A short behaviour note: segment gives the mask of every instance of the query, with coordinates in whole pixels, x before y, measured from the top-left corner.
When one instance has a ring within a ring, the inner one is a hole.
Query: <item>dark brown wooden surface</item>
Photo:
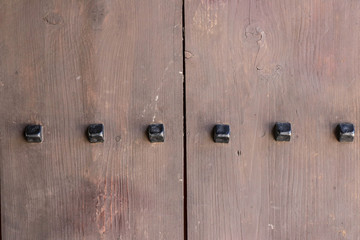
[[[337,122],[348,121],[355,123],[356,131],[360,132],[360,81],[359,77],[360,25],[360,2],[348,0],[338,1],[310,0],[301,1],[289,0],[262,1],[236,0],[185,0],[187,134],[188,240],[239,240],[301,240],[360,239],[360,184],[359,133],[353,143],[338,143],[332,133]],[[276,143],[271,136],[271,129],[275,121],[290,121],[293,127],[293,137],[290,143]],[[231,127],[231,139],[229,144],[214,144],[209,133],[215,123],[229,123]]]
[[[338,122],[351,121],[359,131],[359,104],[360,1],[339,1],[309,0],[301,1],[185,0],[187,147],[187,210],[183,204],[183,130],[181,0],[123,1],[108,0],[78,1],[5,0],[0,3],[0,98],[1,226],[3,239],[184,239],[184,210],[187,211],[188,240],[272,239],[281,240],[360,239],[360,185],[359,138],[352,143],[336,142],[333,131]],[[152,122],[165,122],[167,142],[160,144],[149,144],[144,134],[146,126]],[[293,127],[293,137],[290,143],[278,143],[273,140],[271,130],[275,121],[290,121]],[[44,125],[44,142],[40,144],[25,143],[22,135],[25,124],[40,123]],[[229,144],[213,144],[210,133],[215,122],[231,124],[231,139]],[[84,134],[88,123],[105,123],[105,144],[89,144]]]
[[[78,1],[4,0],[0,4],[0,98],[1,210],[2,238],[11,240],[34,239],[97,239],[183,239],[184,232],[183,213],[183,146],[182,31],[182,2],[177,0],[126,1],[104,0]],[[145,135],[146,126],[153,122],[165,122],[166,132],[166,142],[161,144],[150,144]],[[22,135],[25,124],[40,123],[44,125],[44,142],[40,144],[30,144],[25,142]],[[90,144],[85,137],[85,129],[89,123],[105,123],[105,144]]]

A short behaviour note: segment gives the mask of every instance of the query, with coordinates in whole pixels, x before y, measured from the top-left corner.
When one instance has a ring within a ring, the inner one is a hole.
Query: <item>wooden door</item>
[[[336,140],[334,130],[337,123],[354,122],[357,131],[360,125],[358,110],[360,100],[358,74],[360,62],[359,28],[360,2],[351,0],[335,1],[313,0],[298,1],[232,0],[152,0],[148,1],[82,0],[75,1],[41,0],[2,0],[0,4],[0,97],[1,223],[2,239],[142,239],[230,240],[234,239],[285,240],[360,239],[360,174],[358,133],[353,143],[341,143]],[[287,121],[292,124],[293,134],[290,142],[275,142],[271,133],[276,121]],[[150,144],[144,132],[149,123],[164,123],[166,135],[165,143]],[[38,144],[25,142],[23,135],[24,127],[33,123],[42,124],[44,128],[44,141]],[[86,139],[85,130],[91,123],[103,123],[105,127],[105,143],[91,144]],[[216,123],[230,124],[231,138],[228,144],[213,143],[211,132]]]
[[[360,88],[359,69],[360,33],[359,29],[360,11],[360,2],[348,0],[338,1],[310,0],[301,1],[287,0],[236,0],[185,0],[186,84],[187,168],[187,191],[188,239],[225,240],[235,239],[284,240],[360,239],[360,186],[359,139],[357,134],[353,143],[339,143],[334,136],[334,130],[337,123],[345,121],[354,123],[358,132],[360,125]],[[287,121],[292,123],[293,135],[290,142],[275,142],[271,134],[272,127],[276,121]],[[228,123],[231,128],[230,144],[214,144],[210,134],[214,123]]]
[[[0,4],[0,96],[1,116],[0,120],[1,190],[1,217],[2,239],[16,240],[75,239],[183,239],[184,232],[183,187],[183,131],[182,24],[182,2],[177,0],[125,1],[107,0],[51,1],[39,0],[2,0]],[[152,121],[165,123],[166,139],[165,143],[151,144],[146,138],[145,129]],[[23,137],[24,126],[38,122],[44,126],[44,141],[39,144],[26,142]],[[105,127],[105,143],[90,144],[84,135],[87,125],[93,123],[103,123]]]

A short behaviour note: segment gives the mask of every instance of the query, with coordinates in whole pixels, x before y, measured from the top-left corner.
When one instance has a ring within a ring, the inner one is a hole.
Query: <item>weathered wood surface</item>
[[[182,65],[182,31],[181,26],[182,4],[179,0],[126,1],[104,0],[81,1],[3,0],[0,5],[0,99],[1,115],[0,122],[1,186],[1,223],[3,239],[97,239],[184,239],[183,218],[183,126]],[[166,142],[162,144],[150,144],[145,135],[146,126],[154,121],[166,123]],[[22,137],[24,126],[29,123],[41,123],[44,127],[44,142],[40,144],[28,144]],[[87,124],[101,122],[105,124],[105,144],[90,144],[84,136]]]
[[[219,1],[209,0],[185,0],[186,69],[187,135],[188,230],[189,240],[227,240],[234,239],[285,240],[360,239],[360,192],[359,133],[353,143],[338,143],[332,133],[337,122],[350,121],[356,125],[356,131],[360,131],[360,119],[359,40],[360,2],[351,0],[337,1],[309,0],[303,1],[285,0],[266,1],[240,0]],[[293,137],[290,143],[276,143],[271,136],[271,129],[275,121],[290,121],[293,126]],[[231,139],[229,144],[213,144],[210,133],[213,125],[218,122],[231,124]]]

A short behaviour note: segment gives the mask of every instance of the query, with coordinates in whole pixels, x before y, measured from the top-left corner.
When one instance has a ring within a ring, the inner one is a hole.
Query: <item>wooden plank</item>
[[[0,6],[0,68],[1,144],[1,218],[3,239],[183,239],[183,126],[182,63],[182,2],[177,0],[126,1],[104,0],[81,1],[3,0]],[[29,123],[41,123],[44,127],[44,142],[40,144],[30,144],[25,142],[22,135],[24,126]],[[159,144],[150,144],[145,135],[145,129],[151,122],[164,122],[166,130],[166,142]],[[90,144],[85,137],[85,130],[88,124],[103,122],[105,126],[105,142],[101,144]]]
[[[358,133],[353,143],[338,143],[333,133],[337,122],[348,121],[354,123],[358,132],[360,127],[359,60],[360,43],[359,38],[360,1],[335,1],[310,0],[300,1],[290,0],[263,1],[233,0],[225,1],[203,0],[199,1],[185,0],[185,7],[187,134],[188,230],[189,240],[202,239],[262,239],[299,239],[360,239],[360,183],[359,144]],[[270,131],[276,121],[290,121],[293,127],[292,141],[288,143],[275,142]],[[229,123],[231,127],[231,139],[229,144],[214,144],[209,133],[215,123]]]

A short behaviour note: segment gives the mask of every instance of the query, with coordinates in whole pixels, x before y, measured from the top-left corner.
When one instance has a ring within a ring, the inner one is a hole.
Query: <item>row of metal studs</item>
[[[354,125],[350,123],[341,123],[337,125],[336,132],[336,136],[339,142],[352,142],[355,134]],[[292,132],[291,128],[291,124],[288,122],[277,122],[274,127],[273,132],[274,137],[276,141],[290,141]],[[213,138],[214,142],[219,143],[229,143],[230,139],[230,126],[225,124],[216,124],[213,129]],[[93,143],[104,142],[104,124],[90,124],[87,129],[87,137],[89,142]],[[150,124],[147,129],[147,135],[150,142],[165,142],[165,132],[163,124]],[[25,129],[25,139],[29,142],[43,142],[42,125],[28,125]]]

